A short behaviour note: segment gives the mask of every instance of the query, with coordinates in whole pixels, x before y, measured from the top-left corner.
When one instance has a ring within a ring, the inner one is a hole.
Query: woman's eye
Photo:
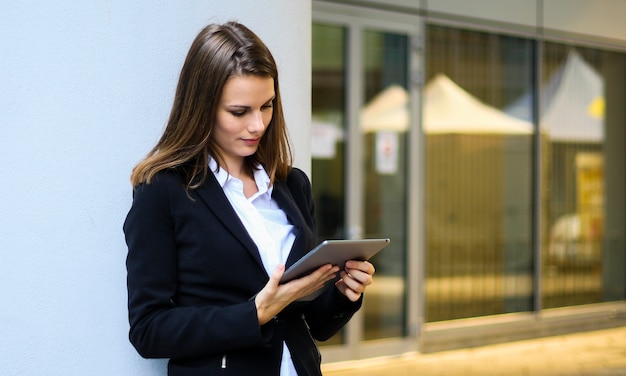
[[[273,103],[271,102],[269,103],[268,103],[262,106],[263,109],[269,109],[273,108]]]
[[[240,117],[244,115],[245,115],[246,111],[231,111],[231,114],[236,117]]]

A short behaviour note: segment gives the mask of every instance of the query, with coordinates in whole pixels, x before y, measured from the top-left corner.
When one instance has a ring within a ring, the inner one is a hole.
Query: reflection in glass
[[[604,234],[604,158],[603,154],[604,134],[604,80],[594,67],[577,51],[553,44],[546,44],[543,62],[545,74],[542,90],[543,105],[540,119],[544,174],[541,194],[547,204],[542,212],[543,218],[548,227],[542,238],[543,256],[543,304],[545,308],[600,302],[602,298],[601,274],[602,270],[602,246]],[[587,59],[601,65],[601,53],[586,50]]]
[[[407,83],[408,37],[401,35],[369,31],[363,33],[362,56],[364,81],[363,106],[359,119],[355,123],[363,138],[359,140],[348,140],[354,143],[353,147],[362,150],[363,161],[347,160],[346,136],[349,132],[346,112],[346,64],[345,57],[347,30],[341,27],[319,24],[313,24],[313,123],[312,130],[313,186],[320,240],[351,237],[347,230],[345,166],[363,166],[363,183],[354,185],[363,196],[361,222],[348,224],[362,229],[358,235],[364,238],[390,237],[392,244],[372,260],[376,268],[376,283],[368,289],[363,311],[363,338],[367,340],[403,336],[405,325],[405,265],[407,204],[406,143],[409,120],[407,108],[408,104]],[[344,340],[340,334],[326,343],[340,343]]]
[[[344,203],[345,185],[344,181],[345,147],[344,137],[346,125],[345,93],[346,89],[345,78],[345,61],[344,57],[346,32],[344,28],[320,24],[313,24],[313,39],[312,108],[313,114],[311,147],[313,191],[316,207],[319,240],[344,238]]]
[[[409,121],[407,108],[408,102],[407,85],[408,37],[401,35],[367,30],[363,35],[363,60],[365,67],[364,97],[366,103],[361,113],[360,125],[363,136],[363,171],[364,177],[363,238],[388,237],[392,243],[372,260],[376,268],[376,283],[369,288],[364,306],[364,336],[365,340],[404,336],[405,323],[406,228],[407,208],[406,140]]]
[[[344,56],[346,32],[345,28],[320,24],[313,24],[312,61],[312,106],[313,118],[311,134],[312,174],[312,187],[316,208],[316,217],[319,240],[330,239],[341,239],[347,237],[344,230],[345,210],[345,150],[346,108],[345,104],[346,88],[345,77],[346,77]],[[335,344],[343,342],[343,331],[323,344]]]
[[[533,302],[531,228],[532,198],[532,123],[506,113],[509,109],[529,116],[533,113],[530,103],[515,103],[522,94],[532,92],[533,44],[527,40],[429,25],[426,59],[429,76],[424,93],[423,108],[423,127],[426,151],[426,321],[436,321],[531,310]]]

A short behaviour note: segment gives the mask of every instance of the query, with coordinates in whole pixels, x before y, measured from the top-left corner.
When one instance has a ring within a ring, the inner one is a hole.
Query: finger
[[[308,276],[306,282],[310,288],[317,290],[323,286],[329,281],[337,277],[337,273],[339,273],[339,267],[328,264],[319,268]]]
[[[346,286],[348,288],[359,294],[363,292],[365,288],[365,285],[348,273],[344,271],[344,272],[341,273],[341,279]]]
[[[354,302],[358,300],[360,298],[361,294],[353,290],[347,286],[344,279],[341,279],[335,283],[336,286],[339,291],[351,301]]]
[[[318,281],[325,282],[329,280],[334,278],[339,271],[339,267],[331,264],[327,264],[320,267],[312,273],[307,276],[308,282]]]
[[[285,270],[285,266],[283,264],[279,264],[274,270],[270,276],[270,280],[268,281],[267,286],[271,287],[274,292],[277,288],[283,275]]]
[[[371,285],[373,280],[371,275],[358,269],[346,269],[345,271],[349,277],[359,283],[368,286],[366,285]]]
[[[339,271],[339,267],[327,264],[320,267],[313,272],[303,277],[291,281],[279,287],[294,299],[297,299],[310,294],[320,289],[330,280],[334,279]]]
[[[371,263],[367,261],[362,261],[350,260],[346,262],[345,267],[347,269],[354,269],[362,271],[367,274],[372,275],[375,273],[375,267]]]

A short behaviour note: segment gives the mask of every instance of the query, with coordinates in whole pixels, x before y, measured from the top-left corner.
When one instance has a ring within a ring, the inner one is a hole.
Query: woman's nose
[[[260,111],[256,111],[253,115],[248,126],[250,132],[258,132],[263,131],[265,127],[263,115]]]

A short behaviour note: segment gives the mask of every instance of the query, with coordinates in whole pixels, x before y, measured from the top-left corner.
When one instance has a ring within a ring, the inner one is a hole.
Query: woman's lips
[[[243,139],[243,142],[247,145],[251,146],[253,145],[257,145],[260,139],[261,138],[252,138],[250,139]]]

